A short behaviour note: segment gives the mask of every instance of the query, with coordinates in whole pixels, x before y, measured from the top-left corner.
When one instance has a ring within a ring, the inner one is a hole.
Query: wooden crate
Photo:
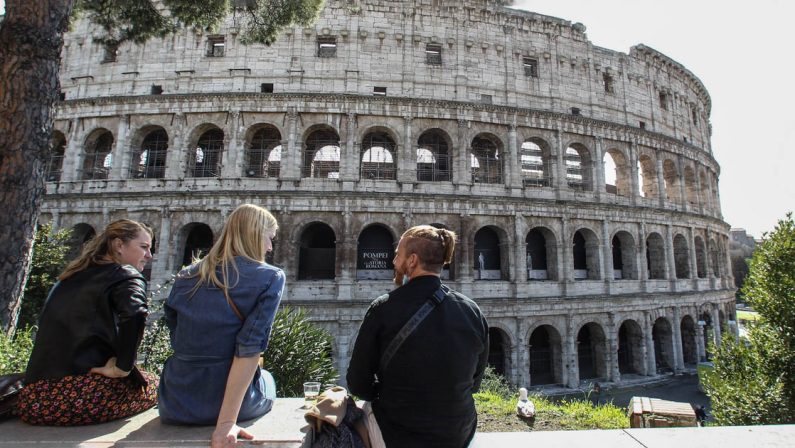
[[[633,397],[630,403],[628,410],[630,421],[630,427],[636,428],[677,427],[683,427],[698,426],[695,412],[692,406],[688,403],[677,402],[645,397]]]

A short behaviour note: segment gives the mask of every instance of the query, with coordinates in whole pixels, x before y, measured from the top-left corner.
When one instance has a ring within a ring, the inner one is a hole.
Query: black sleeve
[[[474,377],[473,388],[472,393],[478,392],[483,378],[489,355],[489,339],[488,324],[485,317],[481,316],[481,321],[484,343],[484,348],[479,357],[478,363]]]
[[[123,371],[131,371],[135,362],[137,349],[142,339],[148,313],[148,308],[146,294],[146,282],[140,278],[129,278],[114,285],[110,290],[110,297],[111,305],[116,315],[118,328],[116,352],[117,361],[116,366]]]
[[[374,308],[372,304],[366,314],[359,330],[350,361],[346,377],[348,389],[354,395],[364,400],[371,401],[376,398],[375,384],[375,377],[380,359],[380,354],[377,330],[377,320]]]

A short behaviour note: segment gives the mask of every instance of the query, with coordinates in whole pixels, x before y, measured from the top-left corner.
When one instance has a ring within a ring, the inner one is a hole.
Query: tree
[[[760,318],[750,327],[747,344],[731,339],[715,350],[714,361],[714,371],[705,377],[705,388],[712,401],[712,408],[718,423],[732,425],[795,423],[795,222],[790,212],[785,219],[779,221],[773,232],[764,236],[762,245],[758,247],[751,260],[749,273],[741,292],[753,308],[758,311]]]
[[[98,40],[111,48],[127,41],[140,42],[167,35],[182,27],[213,29],[234,8],[244,13],[243,40],[248,43],[272,44],[280,30],[293,24],[305,25],[314,22],[325,0],[98,0],[5,0],[6,14],[0,26],[0,200],[7,212],[0,215],[0,324],[9,335],[15,330],[21,295],[30,266],[34,232],[45,189],[43,172],[50,150],[54,106],[59,94],[59,67],[64,33],[74,12],[83,15],[102,30]]]

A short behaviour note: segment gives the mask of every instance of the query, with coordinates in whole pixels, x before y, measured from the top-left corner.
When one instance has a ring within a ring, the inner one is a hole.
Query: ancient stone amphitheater
[[[579,387],[583,381],[619,382],[691,368],[706,355],[707,341],[735,328],[733,288],[727,253],[729,226],[722,220],[718,191],[719,168],[710,145],[710,96],[697,77],[676,61],[642,44],[620,53],[590,43],[584,25],[503,6],[503,2],[466,0],[330,0],[315,26],[290,28],[271,47],[241,44],[241,11],[230,16],[218,31],[187,30],[165,39],[107,49],[91,39],[99,33],[83,21],[66,37],[54,144],[57,150],[47,169],[47,194],[41,219],[74,230],[77,244],[111,220],[127,216],[153,226],[159,247],[149,272],[153,285],[164,281],[195,254],[209,247],[231,209],[243,202],[259,203],[274,211],[281,225],[272,262],[288,272],[287,304],[306,308],[314,320],[333,332],[335,361],[343,376],[361,318],[371,299],[391,289],[392,247],[407,227],[424,223],[453,229],[461,237],[454,263],[443,272],[448,284],[477,300],[491,324],[491,364],[519,385]]]

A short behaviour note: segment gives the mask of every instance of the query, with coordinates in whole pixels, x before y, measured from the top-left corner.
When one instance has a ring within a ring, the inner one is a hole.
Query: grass
[[[515,409],[519,394],[499,376],[492,371],[488,371],[480,392],[474,395],[478,417],[478,432],[515,432],[549,430],[621,429],[629,427],[629,421],[625,409],[611,403],[596,405],[586,400],[567,400],[557,403],[538,395],[530,395],[530,399],[535,404],[536,416],[533,420],[523,420],[516,416]]]

